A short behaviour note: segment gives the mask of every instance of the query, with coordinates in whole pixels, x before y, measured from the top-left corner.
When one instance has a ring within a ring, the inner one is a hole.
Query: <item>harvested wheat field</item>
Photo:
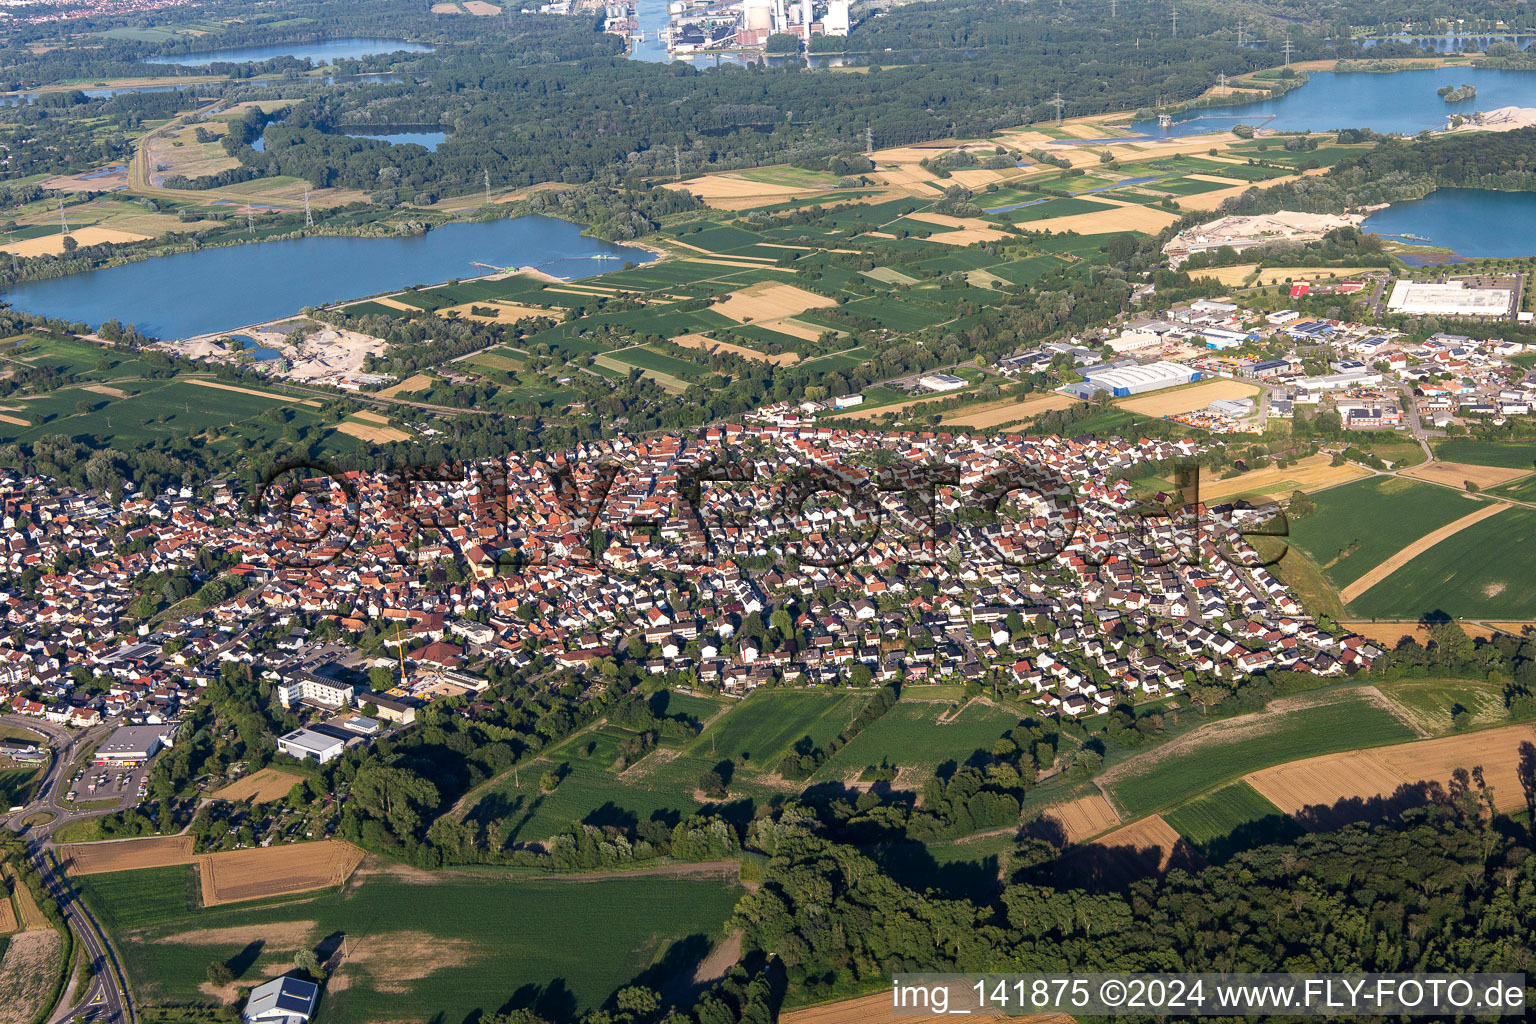
[[[433,378],[425,374],[418,373],[400,382],[382,390],[378,393],[380,397],[390,398],[407,393],[411,393],[428,389],[434,384]]]
[[[1257,268],[1257,264],[1250,263],[1218,268],[1206,268],[1190,271],[1192,277],[1206,278],[1215,280],[1225,286],[1237,286],[1243,284],[1249,276],[1254,273]]]
[[[403,312],[418,314],[422,312],[421,308],[409,305],[397,299],[390,297],[377,297],[367,300],[367,301]]]
[[[1160,853],[1159,870],[1166,870],[1178,847],[1186,841],[1157,813],[1133,822],[1103,836],[1090,845],[1108,849],[1129,848],[1139,851],[1156,848]]]
[[[1405,637],[1411,637],[1422,646],[1427,644],[1430,638],[1430,629],[1420,621],[1350,621],[1340,620],[1340,624],[1377,645],[1392,650]],[[1481,625],[1465,623],[1460,624],[1463,632],[1474,639],[1486,639],[1494,635],[1498,630],[1495,626],[1500,624]]]
[[[1042,812],[1042,818],[1052,819],[1061,825],[1068,843],[1076,844],[1107,831],[1120,824],[1120,817],[1102,794],[1096,793],[1072,801],[1051,805]]]
[[[462,0],[461,6],[465,8],[470,14],[478,16],[493,16],[501,13],[501,7],[482,0]]]
[[[1332,278],[1348,278],[1371,272],[1381,273],[1381,268],[1338,267],[1267,267],[1260,271],[1257,283],[1261,285],[1273,285],[1291,281],[1307,281],[1326,280]]]
[[[370,423],[381,424],[388,424],[388,417],[381,414],[370,411],[359,411],[351,414],[352,418]]]
[[[1423,553],[1446,539],[1479,522],[1512,507],[1502,502],[1496,502],[1485,505],[1476,511],[1425,535],[1394,554],[1339,591],[1340,601],[1347,605]]]
[[[126,397],[126,392],[118,388],[102,384],[90,384],[84,385],[81,389],[94,393],[116,398],[122,398]]]
[[[713,208],[727,211],[742,210],[788,200],[822,194],[828,190],[750,180],[723,172],[685,181],[672,187],[688,191]]]
[[[335,429],[344,434],[371,443],[392,443],[408,440],[413,436],[393,426],[362,422],[352,419],[347,419],[337,424]]]
[[[992,228],[963,228],[958,230],[944,231],[928,236],[926,241],[959,246],[968,246],[977,242],[1003,241],[1012,237],[1008,233]]]
[[[943,417],[945,426],[968,427],[985,429],[1031,418],[1045,412],[1066,408],[1074,404],[1076,400],[1068,396],[1052,392],[998,405],[990,405],[963,411],[963,415]]]
[[[508,324],[524,319],[540,317],[558,319],[564,315],[543,307],[511,304],[493,301],[483,301],[459,305],[438,310],[439,315],[455,314],[461,317],[481,322],[488,322]],[[470,312],[474,308],[495,310],[493,317]]]
[[[769,320],[757,321],[756,326],[805,341],[817,341],[830,329],[791,317],[782,317]]]
[[[1,245],[0,251],[23,257],[33,257],[43,255],[61,255],[64,251],[64,234],[42,236]],[[151,236],[115,229],[91,226],[72,229],[69,234],[81,247],[107,243],[125,243],[145,240]]]
[[[787,284],[764,282],[730,293],[724,301],[713,306],[711,310],[738,322],[744,322],[790,317],[805,311],[834,304],[832,299]]]
[[[272,768],[265,768],[252,774],[243,777],[212,793],[212,798],[234,802],[251,801],[255,803],[265,803],[285,798],[294,785],[304,781],[302,776]]]
[[[1274,465],[1229,477],[1208,479],[1202,475],[1199,486],[1199,498],[1207,503],[1224,500],[1237,495],[1246,495],[1267,499],[1287,498],[1294,491],[1301,490],[1309,494],[1371,475],[1371,471],[1354,463],[1332,466],[1330,457],[1321,454],[1304,457],[1288,468],[1281,468]]]
[[[1058,878],[1062,882],[1098,886],[1109,885],[1120,886],[1141,877],[1165,874],[1175,868],[1193,870],[1204,863],[1192,846],[1157,813],[1124,826],[1091,842],[1069,850],[1057,863]]]
[[[8,897],[0,900],[0,935],[10,935],[20,929],[20,923],[17,918],[13,901]]]
[[[0,961],[0,1024],[30,1024],[45,1008],[61,949],[60,935],[51,928],[28,931],[12,936]]]
[[[284,395],[231,385],[200,378],[185,378],[189,383],[204,387],[234,392],[264,398],[289,402],[293,404],[316,408],[320,407],[320,402],[314,400],[294,398]]]
[[[362,860],[364,852],[342,840],[320,841],[232,851],[202,855],[198,859],[204,906],[213,906],[272,896],[306,892],[342,884]]]
[[[1469,482],[1480,488],[1488,488],[1511,482],[1531,474],[1531,470],[1525,469],[1473,465],[1448,462],[1435,462],[1403,470],[1401,475],[1462,488]]]
[[[801,359],[798,353],[788,352],[769,355],[744,346],[715,340],[699,334],[686,334],[671,339],[672,343],[687,348],[699,349],[711,353],[719,351],[737,355],[745,358],[778,366],[792,365]]]
[[[1120,400],[1115,403],[1118,407],[1134,413],[1155,417],[1169,416],[1202,409],[1214,401],[1221,399],[1250,398],[1261,392],[1257,386],[1233,380],[1213,379],[1185,387]]]
[[[1524,796],[1518,773],[1521,743],[1536,743],[1536,725],[1519,724],[1486,731],[1304,759],[1250,773],[1244,777],[1251,786],[1287,814],[1298,815],[1307,808],[1333,806],[1343,800],[1390,796],[1401,786],[1423,782],[1447,785],[1455,769],[1480,767],[1499,810],[1511,810],[1524,805]]]
[[[30,889],[18,880],[14,870],[8,866],[5,871],[5,876],[12,881],[14,910],[19,914],[20,928],[26,931],[52,929],[52,923],[34,898]]]
[[[1256,284],[1267,286],[1283,283],[1287,281],[1311,281],[1354,277],[1375,270],[1379,272],[1381,268],[1338,267],[1269,267],[1259,270],[1257,264],[1243,264],[1234,266],[1193,271],[1192,276],[1211,278],[1227,286],[1236,286],[1244,283],[1248,277],[1258,271]]]
[[[8,423],[19,426],[29,426],[32,424],[27,420],[7,414],[0,414],[0,422]]]
[[[59,851],[59,865],[71,874],[78,876],[148,868],[162,867],[193,863],[195,859],[192,837],[188,836],[166,836],[141,839],[130,839],[60,846]]]
[[[870,1021],[889,1021],[904,1024],[938,1024],[966,1007],[953,999],[950,1005],[951,1014],[913,1015],[909,1008],[899,1015],[892,1009],[892,996],[890,992],[880,992],[871,995],[784,1012],[779,1019],[781,1024],[863,1024]],[[1073,1018],[1062,1014],[1048,1014],[1021,1016],[969,1013],[966,1018],[975,1024],[1001,1024],[1007,1020],[1021,1024],[1073,1024]],[[952,994],[957,997],[962,993],[957,989]]]
[[[1179,214],[1135,203],[1118,204],[1102,197],[1078,197],[1105,206],[1104,211],[1069,215],[1028,222],[1019,226],[1030,232],[1039,232],[1093,234],[1130,231],[1154,234],[1178,220]]]

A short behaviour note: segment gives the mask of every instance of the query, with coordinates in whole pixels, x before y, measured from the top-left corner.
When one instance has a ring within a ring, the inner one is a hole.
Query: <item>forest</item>
[[[949,136],[975,136],[1055,116],[1052,99],[1059,89],[1068,116],[1174,105],[1199,97],[1220,74],[1237,75],[1277,64],[1272,47],[1284,32],[1297,59],[1361,55],[1339,25],[1374,23],[1364,4],[1300,4],[1270,21],[1258,14],[1245,35],[1261,43],[1239,47],[1230,14],[1218,4],[1196,3],[1180,9],[1177,36],[1160,8],[1129,4],[1107,19],[1098,2],[1005,6],[968,0],[905,5],[859,24],[845,42],[853,59],[869,64],[868,74],[851,75],[759,66],[704,69],[624,59],[618,41],[584,18],[508,14],[492,19],[431,17],[417,5],[391,0],[361,7],[309,0],[280,22],[267,15],[225,24],[215,36],[182,37],[156,44],[122,39],[37,53],[22,45],[41,31],[19,32],[0,57],[19,87],[68,80],[213,71],[241,79],[308,68],[291,58],[203,69],[138,63],[141,55],[177,56],[216,46],[310,40],[352,34],[387,35],[434,44],[432,53],[382,55],[338,64],[337,72],[394,70],[403,81],[341,87],[287,80],[276,94],[304,99],[268,137],[265,152],[237,148],[247,176],[295,175],[318,186],[338,185],[427,201],[480,189],[487,171],[494,186],[515,187],[541,182],[636,182],[643,177],[815,160],[859,151],[867,128],[876,146],[904,145]],[[346,137],[347,128],[438,124],[451,132],[436,152]],[[1395,42],[1369,51],[1378,58],[1416,51]],[[198,9],[205,21],[233,8],[214,3]]]

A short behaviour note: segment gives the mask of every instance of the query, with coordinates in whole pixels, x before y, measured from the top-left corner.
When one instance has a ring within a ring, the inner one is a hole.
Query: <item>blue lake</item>
[[[429,150],[436,151],[440,145],[448,137],[446,132],[412,132],[378,133],[349,132],[345,134],[351,137],[379,140],[394,144],[415,144],[423,146]]]
[[[420,284],[478,276],[488,271],[474,262],[500,267],[533,265],[562,278],[583,278],[622,268],[624,262],[645,263],[657,258],[650,252],[581,236],[581,226],[553,218],[531,216],[488,222],[447,224],[415,238],[377,238],[312,237],[207,249],[42,281],[22,283],[0,290],[0,297],[27,312],[96,325],[115,317],[161,339],[187,337],[270,321],[315,306]],[[594,254],[618,258],[596,261]]]
[[[432,46],[393,39],[368,37],[339,39],[308,43],[294,43],[230,48],[176,55],[143,58],[148,63],[201,67],[216,62],[238,63],[259,62],[285,56],[321,63],[403,51],[410,53],[431,52]]]
[[[1508,106],[1536,106],[1536,71],[1513,71],[1460,67],[1382,72],[1313,72],[1308,83],[1276,99],[1231,106],[1203,108],[1174,116],[1182,121],[1171,128],[1159,128],[1155,120],[1132,122],[1131,129],[1156,137],[1183,136],[1225,130],[1238,123],[1280,130],[1325,130],[1345,128],[1368,128],[1379,132],[1411,134],[1444,126],[1447,115]],[[1465,84],[1477,87],[1476,98],[1458,103],[1446,103],[1436,92],[1441,87]]]
[[[256,341],[247,335],[236,334],[231,336],[232,340],[240,342],[246,352],[250,352],[256,361],[267,361],[282,357],[282,353],[276,349],[259,345]]]
[[[1449,248],[1461,256],[1505,258],[1536,256],[1536,193],[1452,188],[1439,188],[1422,199],[1397,203],[1370,216],[1363,226],[1364,230],[1410,242],[1428,243]]]

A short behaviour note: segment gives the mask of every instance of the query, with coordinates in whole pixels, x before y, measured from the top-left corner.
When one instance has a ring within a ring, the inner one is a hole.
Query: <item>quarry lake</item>
[[[1462,256],[1505,258],[1536,256],[1536,193],[1453,188],[1439,188],[1422,199],[1396,203],[1371,215],[1362,226],[1364,230],[1414,243],[1447,248]]]
[[[1272,100],[1194,110],[1174,115],[1176,123],[1172,128],[1159,128],[1155,121],[1135,121],[1130,128],[1154,137],[1183,136],[1225,130],[1238,123],[1285,131],[1368,128],[1378,132],[1411,134],[1442,127],[1448,114],[1490,110],[1506,106],[1536,106],[1536,71],[1513,71],[1454,66],[1383,73],[1359,72],[1312,72],[1308,83]],[[1441,86],[1475,85],[1478,94],[1471,100],[1449,104],[1436,93]]]
[[[488,271],[471,261],[499,267],[532,266],[564,278],[583,278],[656,259],[651,252],[582,236],[580,225],[540,215],[488,222],[447,224],[419,236],[400,238],[311,237],[205,249],[0,289],[0,298],[28,312],[96,326],[112,318],[164,339],[188,337],[270,321],[305,308],[422,284],[479,276]]]
[[[330,40],[308,43],[295,43],[240,47],[143,58],[146,63],[202,67],[217,62],[239,63],[264,61],[279,57],[287,56],[320,64],[340,59],[355,59],[372,55],[403,51],[412,53],[429,52],[434,48],[428,45],[387,38],[362,37]]]

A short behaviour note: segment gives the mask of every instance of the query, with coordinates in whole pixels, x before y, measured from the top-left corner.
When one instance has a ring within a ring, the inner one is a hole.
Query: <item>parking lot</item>
[[[93,805],[100,801],[117,800],[120,806],[133,806],[146,797],[149,764],[145,763],[131,767],[121,767],[109,765],[87,765],[72,777],[64,794],[64,801],[69,804]]]

